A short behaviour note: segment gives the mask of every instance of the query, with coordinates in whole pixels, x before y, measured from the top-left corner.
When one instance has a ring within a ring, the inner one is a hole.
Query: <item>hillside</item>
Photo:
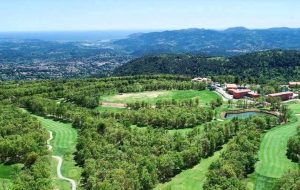
[[[271,51],[259,52],[225,58],[227,57],[213,57],[190,55],[180,55],[168,54],[153,56],[146,56],[132,61],[117,68],[114,72],[115,75],[130,75],[153,74],[179,74],[195,76],[207,76],[226,75],[230,75],[244,79],[248,79],[251,81],[260,81],[266,79],[272,79],[277,78],[277,80],[286,81],[300,79],[300,52],[296,51],[288,51],[275,50]]]
[[[252,30],[241,27],[234,28],[223,30],[191,29],[146,33],[135,34],[126,39],[116,41],[113,43],[136,55],[141,55],[157,53],[180,53],[184,52],[195,53],[203,53],[211,55],[235,55],[243,53],[265,50],[276,49],[295,49],[300,50],[300,29],[282,28],[260,29]]]

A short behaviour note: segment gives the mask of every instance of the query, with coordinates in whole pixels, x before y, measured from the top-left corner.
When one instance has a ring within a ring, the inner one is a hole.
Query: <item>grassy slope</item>
[[[259,154],[259,162],[256,164],[255,173],[252,177],[252,181],[255,181],[255,190],[261,190],[270,189],[273,183],[274,179],[281,177],[284,173],[291,169],[295,168],[297,165],[289,160],[286,156],[286,152],[288,139],[296,134],[296,129],[300,124],[300,117],[295,115],[295,121],[285,125],[276,127],[265,134],[262,141]],[[289,104],[289,108],[293,111],[294,114],[298,114],[300,111],[300,104]]]
[[[206,179],[206,174],[211,163],[217,160],[219,157],[222,151],[224,151],[225,147],[221,150],[216,152],[213,156],[206,159],[202,159],[199,164],[194,167],[194,168],[186,170],[182,172],[176,176],[169,182],[162,184],[160,184],[154,189],[159,190],[183,190],[181,189],[190,190],[201,190],[203,189],[203,185]]]
[[[45,128],[53,132],[54,138],[51,143],[53,147],[53,155],[57,155],[63,157],[64,161],[63,160],[62,171],[63,176],[76,180],[77,182],[80,180],[81,170],[79,167],[75,166],[75,162],[73,159],[73,153],[75,152],[75,148],[77,139],[77,131],[73,128],[72,128],[71,124],[67,124],[49,119],[46,119],[41,117],[37,117]],[[68,182],[56,179],[56,185],[62,190],[66,190],[70,189],[70,185]],[[57,162],[54,160],[52,160],[52,167],[53,175],[56,176],[56,170]]]
[[[178,100],[183,100],[198,97],[200,98],[200,102],[201,104],[205,104],[211,102],[211,101],[216,99],[220,96],[215,93],[207,90],[200,91],[194,90],[175,90],[171,91],[163,91],[149,92],[133,93],[129,93],[121,95],[105,96],[101,97],[101,101],[104,101],[116,103],[129,103],[137,101],[146,101],[154,104],[156,102],[160,100],[169,100],[173,99]]]

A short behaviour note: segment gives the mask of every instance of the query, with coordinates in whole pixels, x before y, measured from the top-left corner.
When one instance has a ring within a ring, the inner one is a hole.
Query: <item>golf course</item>
[[[247,187],[252,190],[265,190],[272,189],[275,180],[281,177],[290,170],[297,168],[297,164],[288,159],[286,155],[288,139],[297,134],[297,128],[300,124],[300,106],[299,102],[291,102],[287,104],[292,113],[292,118],[289,123],[282,125],[276,127],[266,132],[262,138],[260,149],[258,156],[259,161],[255,164],[255,173],[249,175],[249,179]],[[178,190],[183,188],[188,190],[201,189],[205,180],[205,176],[211,163],[216,160],[217,160],[222,151],[222,150],[217,152],[211,157],[201,160],[201,162],[193,168],[182,172],[176,176],[170,181],[163,184],[159,184],[156,188],[156,190]]]
[[[271,189],[273,184],[274,180],[280,178],[284,174],[290,170],[297,168],[297,164],[288,159],[286,155],[287,147],[287,143],[290,137],[294,136],[297,132],[297,128],[300,124],[300,116],[298,115],[300,112],[300,104],[292,102],[288,104],[288,105],[291,110],[293,115],[291,120],[288,124],[282,125],[272,129],[266,133],[263,137],[259,153],[259,160],[256,164],[255,173],[251,178],[253,178],[255,190],[262,190]]]
[[[52,162],[52,172],[55,177],[55,186],[61,190],[67,190],[71,189],[71,185],[69,181],[63,180],[57,176],[58,170],[57,172],[57,167],[59,163],[59,156],[62,160],[61,172],[63,177],[69,178],[74,180],[78,183],[80,179],[81,171],[79,167],[75,165],[75,162],[73,158],[76,146],[77,136],[77,131],[73,128],[71,124],[65,123],[60,122],[48,119],[42,117],[36,116],[41,123],[44,128],[53,133],[53,140],[51,140],[51,144],[53,148],[52,153],[53,157]]]

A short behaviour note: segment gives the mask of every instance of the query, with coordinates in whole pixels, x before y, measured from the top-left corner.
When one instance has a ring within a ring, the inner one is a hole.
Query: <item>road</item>
[[[230,95],[225,91],[221,88],[216,88],[215,92],[216,92],[220,95],[221,95],[224,101],[233,100],[233,97]]]

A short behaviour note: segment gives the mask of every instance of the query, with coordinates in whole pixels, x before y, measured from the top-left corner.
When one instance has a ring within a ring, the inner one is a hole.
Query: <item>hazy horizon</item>
[[[273,29],[279,28],[300,29],[298,28],[283,27],[261,28],[248,28],[241,26],[235,26],[237,27],[221,28],[223,29],[213,28],[192,28],[170,29],[165,29],[149,30],[145,29],[135,30],[90,30],[58,31],[10,31],[12,32],[6,31],[0,31],[0,40],[14,39],[25,40],[35,40],[58,41],[91,41],[112,40],[123,39],[127,37],[132,34],[139,33],[162,32],[166,31],[183,30],[196,29],[222,31],[234,28],[245,28],[250,30],[254,30]]]
[[[296,29],[300,29],[300,25],[299,27],[276,26],[272,27],[252,27],[254,28],[243,26],[230,26],[232,27],[218,28],[204,28],[198,27],[178,28],[165,28],[149,29],[145,28],[137,29],[105,29],[85,30],[59,30],[35,30],[25,31],[27,30],[21,31],[0,31],[0,33],[47,33],[55,33],[74,32],[78,33],[91,32],[158,32],[167,31],[186,30],[195,29],[212,30],[221,31],[234,28],[243,28],[251,30],[257,30],[272,29],[281,28]]]
[[[300,5],[300,1],[288,0],[284,1],[278,0],[268,0],[264,1],[250,0],[227,0],[229,1],[215,0],[208,1],[202,0],[192,0],[188,1],[178,0],[147,0],[143,1],[133,0],[103,0],[99,1],[95,0],[88,0],[84,1],[78,0],[54,0],[50,1],[30,0],[23,1],[19,0],[5,0],[0,2],[1,9],[0,16],[0,32],[7,32],[58,31],[81,31],[124,30],[169,30],[193,28],[223,29],[238,26],[243,26],[249,28],[266,28],[281,27],[300,28],[300,12],[297,10]]]

